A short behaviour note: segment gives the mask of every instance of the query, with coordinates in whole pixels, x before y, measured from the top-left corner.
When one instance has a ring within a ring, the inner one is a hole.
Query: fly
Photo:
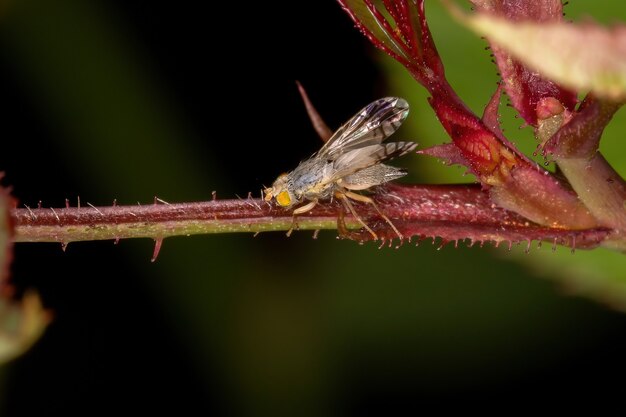
[[[277,204],[285,208],[290,208],[306,201],[307,203],[293,210],[294,217],[312,210],[320,200],[337,198],[364,228],[377,240],[377,235],[356,212],[350,200],[372,204],[379,214],[391,227],[401,240],[403,237],[388,217],[382,212],[371,198],[356,192],[374,187],[399,178],[407,174],[405,170],[381,163],[415,150],[417,144],[413,142],[398,142],[382,143],[397,130],[408,115],[409,105],[403,98],[387,97],[375,101],[364,108],[338,129],[319,151],[298,165],[293,171],[280,175],[269,188],[264,189],[265,201],[275,199]]]

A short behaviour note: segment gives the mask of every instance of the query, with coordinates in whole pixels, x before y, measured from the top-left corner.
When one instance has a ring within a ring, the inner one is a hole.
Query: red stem
[[[66,243],[83,240],[119,239],[135,237],[146,237],[158,240],[171,236],[210,233],[249,232],[287,230],[291,227],[292,213],[261,200],[252,198],[244,200],[224,200],[194,203],[170,204],[164,203],[141,206],[79,207],[59,208],[13,209],[11,215],[15,223],[15,242],[41,241]],[[539,226],[512,212],[495,206],[478,185],[422,185],[410,186],[390,185],[373,196],[376,204],[391,220],[406,238],[440,237],[444,242],[469,239],[472,244],[485,241],[514,243],[524,241],[545,240],[570,246],[585,247],[596,246],[609,236],[609,229],[566,230]],[[311,211],[297,217],[299,229],[334,229],[342,208],[337,202],[323,202]],[[372,204],[355,204],[357,212],[384,241],[394,239],[395,235],[377,213]],[[361,240],[371,240],[370,233],[354,232],[349,237]],[[354,227],[358,224],[351,216],[345,216],[349,226]]]

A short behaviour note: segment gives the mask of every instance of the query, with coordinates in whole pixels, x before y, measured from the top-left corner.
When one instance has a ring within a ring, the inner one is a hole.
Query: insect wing
[[[395,132],[407,117],[409,108],[408,104],[403,98],[388,97],[374,101],[364,108],[346,123],[338,129],[335,133],[318,152],[318,156],[333,160],[340,155],[355,149],[381,144],[387,138]]]
[[[343,187],[352,190],[364,190],[374,186],[380,185],[385,183],[402,177],[408,174],[406,170],[383,164],[377,164],[359,171],[343,178],[341,183]]]
[[[387,160],[404,155],[414,150],[418,145],[413,142],[393,142],[385,144],[372,145],[352,150],[340,155],[333,163],[334,172],[329,181],[331,182],[355,173],[360,170],[373,166]]]

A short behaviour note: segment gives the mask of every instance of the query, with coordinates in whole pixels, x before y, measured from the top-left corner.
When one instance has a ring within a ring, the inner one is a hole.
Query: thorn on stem
[[[155,245],[152,258],[151,257],[151,262],[155,262],[158,256],[162,246],[163,240],[163,238],[157,238],[159,239],[155,239]]]
[[[61,222],[60,218],[54,209],[55,208],[50,207],[50,209],[53,213],[56,218],[58,223],[61,224]]]
[[[100,214],[100,216],[104,217],[104,214],[97,208],[92,204],[88,202],[87,205],[88,205],[92,208],[99,214]]]
[[[28,205],[24,204],[24,205],[28,211],[30,216],[32,220],[37,220],[37,217]]]
[[[300,94],[305,106],[307,113],[316,132],[319,135],[323,142],[327,142],[333,134],[333,132],[327,125],[317,111],[310,100],[305,90],[300,82],[296,81],[297,86]]]

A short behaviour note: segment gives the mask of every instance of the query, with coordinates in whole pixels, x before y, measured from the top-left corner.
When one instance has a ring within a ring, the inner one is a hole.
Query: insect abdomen
[[[364,190],[374,186],[380,185],[385,183],[402,177],[408,174],[406,170],[383,164],[378,164],[359,171],[342,179],[341,184],[344,187],[353,190]]]

